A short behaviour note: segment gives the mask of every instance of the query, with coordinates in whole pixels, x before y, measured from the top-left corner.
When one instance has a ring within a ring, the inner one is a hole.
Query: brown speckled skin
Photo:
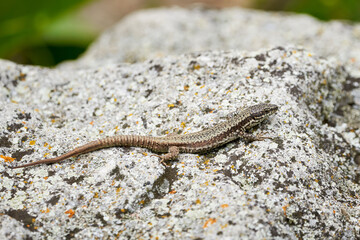
[[[244,109],[234,113],[229,117],[227,121],[218,124],[210,128],[194,133],[183,135],[174,135],[162,137],[141,136],[133,135],[124,135],[104,138],[90,142],[82,146],[76,148],[64,154],[54,158],[46,159],[18,166],[11,168],[18,168],[31,166],[46,163],[55,163],[74,156],[104,148],[117,146],[126,147],[141,147],[149,149],[152,151],[166,154],[159,156],[163,162],[177,157],[179,153],[192,153],[205,152],[209,150],[225,144],[238,138],[242,138],[249,141],[259,140],[263,140],[270,137],[255,136],[245,132],[247,130],[263,121],[278,110],[278,106],[271,104],[259,104]]]

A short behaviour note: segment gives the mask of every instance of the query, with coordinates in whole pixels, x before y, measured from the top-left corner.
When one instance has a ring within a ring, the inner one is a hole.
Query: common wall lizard
[[[141,147],[149,149],[154,152],[165,153],[159,157],[162,163],[168,160],[174,159],[181,153],[198,153],[205,152],[225,144],[238,138],[241,138],[250,141],[263,140],[271,137],[265,137],[260,134],[255,136],[245,131],[260,123],[278,110],[278,106],[271,104],[257,104],[235,112],[228,117],[227,121],[219,123],[212,127],[198,132],[182,135],[177,135],[171,134],[167,136],[161,137],[130,135],[123,135],[104,138],[93,141],[78,147],[64,154],[54,158],[46,159],[41,160],[10,168],[19,168],[48,163],[54,163],[82,154],[104,148],[117,146],[126,147]]]

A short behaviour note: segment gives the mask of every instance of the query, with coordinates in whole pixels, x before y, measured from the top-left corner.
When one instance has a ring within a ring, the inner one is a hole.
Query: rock
[[[337,21],[323,22],[307,15],[276,12],[267,12],[237,8],[230,8],[218,10],[212,9],[195,8],[189,10],[175,7],[173,8],[152,9],[135,12],[127,17],[101,36],[89,49],[82,59],[65,66],[72,67],[95,67],[110,63],[123,62],[137,62],[157,57],[176,55],[198,51],[219,50],[230,50],[234,49],[252,51],[264,48],[268,49],[280,46],[302,46],[310,51],[326,58],[334,57],[342,64],[353,71],[356,77],[360,77],[360,62],[357,58],[360,54],[360,24]]]
[[[6,61],[0,61],[1,96],[0,141],[1,178],[0,205],[1,238],[102,238],[149,238],[174,239],[203,238],[302,239],[321,238],[357,238],[360,229],[359,168],[354,161],[359,145],[358,130],[351,132],[347,124],[334,121],[333,117],[346,93],[342,90],[350,74],[350,67],[333,58],[326,59],[299,47],[288,46],[252,51],[206,51],[146,60],[133,64],[118,63],[115,55],[97,66],[92,59],[86,63],[85,59],[53,69],[19,65]],[[280,106],[279,112],[251,132],[265,132],[274,139],[247,143],[238,140],[205,154],[183,154],[166,169],[149,150],[140,148],[109,148],[71,158],[60,163],[12,170],[8,166],[56,156],[94,139],[120,134],[134,134],[160,136],[173,132],[184,134],[198,131],[226,119],[226,115],[238,108],[262,102],[269,102]]]

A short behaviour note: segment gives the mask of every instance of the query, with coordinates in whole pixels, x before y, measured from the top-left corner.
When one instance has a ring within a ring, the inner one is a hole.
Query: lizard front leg
[[[265,134],[267,134],[267,132],[263,133],[258,133],[260,134],[255,135],[248,133],[244,132],[240,132],[239,137],[246,140],[251,142],[252,141],[262,141],[266,139],[272,139],[272,137],[262,136]]]

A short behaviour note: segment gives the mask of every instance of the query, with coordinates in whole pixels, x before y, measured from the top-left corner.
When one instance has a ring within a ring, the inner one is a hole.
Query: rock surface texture
[[[220,10],[202,9],[189,10],[180,8],[158,9],[138,12],[130,15],[99,38],[88,51],[86,55],[81,59],[71,63],[69,67],[92,67],[117,62],[137,62],[151,58],[172,55],[178,55],[197,51],[220,50],[230,50],[235,49],[249,51],[255,51],[262,48],[271,48],[279,46],[301,46],[323,57],[334,57],[342,64],[349,68],[356,69],[360,76],[360,62],[357,58],[360,54],[360,25],[337,21],[322,22],[307,15],[257,11],[234,8]]]
[[[0,239],[115,239],[237,239],[355,239],[360,237],[360,187],[358,121],[352,117],[357,113],[356,93],[360,80],[357,75],[359,68],[355,53],[359,53],[358,26],[337,22],[321,23],[308,16],[287,15],[231,9],[219,10],[187,10],[175,8],[140,12],[129,17],[102,36],[82,59],[64,64],[54,69],[18,65],[7,61],[0,61],[0,200]],[[161,136],[174,132],[181,134],[196,132],[226,119],[226,115],[238,108],[263,102],[279,105],[279,112],[251,131],[255,134],[263,132],[274,138],[248,143],[238,140],[204,154],[182,154],[167,167],[162,166],[150,150],[139,148],[108,148],[69,159],[57,164],[43,165],[21,169],[11,169],[7,167],[60,155],[77,146],[102,137],[124,134]],[[349,34],[333,33],[333,42],[340,41],[337,49],[325,45],[325,33],[331,29]],[[286,42],[280,35],[299,35],[298,41]],[[275,36],[279,28],[278,42],[264,32],[273,30]],[[241,25],[259,34],[257,38],[242,29]],[[295,20],[302,23],[304,32],[299,33]],[[138,28],[139,34],[129,34],[125,31],[135,32],[134,26]],[[153,57],[159,55],[157,49],[162,49],[164,57]],[[124,63],[129,55],[135,63]],[[344,45],[354,43],[354,50]],[[184,40],[173,43],[181,35]],[[220,22],[227,27],[218,29]]]

